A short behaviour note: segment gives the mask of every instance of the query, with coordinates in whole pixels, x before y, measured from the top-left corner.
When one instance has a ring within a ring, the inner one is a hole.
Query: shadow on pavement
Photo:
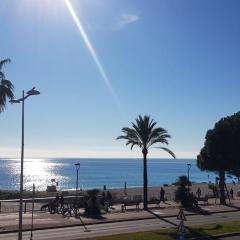
[[[205,232],[205,229],[201,228],[197,229],[193,229],[189,227],[185,227],[184,234],[182,235],[183,239],[201,240],[205,239],[220,239],[219,237],[215,237]],[[178,227],[174,228],[158,231],[153,231],[151,232],[155,234],[153,235],[158,235],[159,237],[159,238],[163,236],[170,237],[170,239],[182,239],[180,238],[180,234],[178,231]],[[211,228],[208,228],[208,230],[215,230],[220,229],[223,227],[219,224]]]
[[[204,239],[220,239],[218,238],[213,236],[205,232],[207,230],[206,229],[199,227],[201,228],[194,229],[190,227],[186,226],[185,227],[184,236],[186,237],[183,239],[199,239],[197,240]],[[173,228],[170,232],[169,230],[167,231],[166,229],[166,233],[163,232],[153,231],[154,234],[164,236],[164,235],[169,236],[174,239],[178,239],[177,238],[179,235],[178,231],[179,227],[179,224],[177,224],[163,217],[162,217],[155,213],[150,210],[147,210],[148,212],[157,218],[173,226]],[[188,211],[204,215],[207,215],[212,214],[207,211],[203,209],[199,208],[196,208],[192,209],[187,209],[187,211]],[[223,227],[221,224],[217,224],[214,226],[207,229],[210,230],[217,230],[222,228]]]
[[[202,215],[211,215],[212,213],[200,207],[195,207],[197,208],[187,208],[186,211],[197,214]]]
[[[147,211],[154,216],[159,219],[163,221],[176,227],[178,226],[178,225],[171,221],[164,218],[153,212],[151,211],[153,210],[148,209]]]
[[[239,210],[240,210],[240,207],[230,204],[225,205],[227,206],[234,209]]]
[[[100,215],[89,215],[79,214],[75,217],[77,218],[81,217],[93,219],[101,220],[105,220],[106,218],[99,214]]]

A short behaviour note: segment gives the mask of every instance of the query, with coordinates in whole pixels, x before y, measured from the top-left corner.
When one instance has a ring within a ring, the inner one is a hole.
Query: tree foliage
[[[223,118],[215,124],[214,129],[208,130],[205,139],[204,147],[202,148],[197,160],[197,166],[202,170],[217,171],[222,170],[230,172],[235,171],[240,168],[240,112],[233,115]]]
[[[11,81],[7,80],[3,71],[3,66],[5,66],[5,64],[10,63],[10,59],[3,59],[5,60],[0,60],[0,113],[3,112],[6,106],[7,99],[13,100],[12,99],[14,98],[14,94],[13,91],[14,87]]]
[[[116,138],[119,139],[125,139],[126,141],[126,145],[130,145],[131,149],[131,151],[134,146],[138,146],[141,150],[143,155],[143,172],[144,192],[144,209],[147,209],[147,189],[148,185],[147,172],[147,155],[150,147],[151,147],[156,144],[168,144],[168,138],[170,138],[171,137],[165,129],[160,127],[156,127],[157,123],[149,116],[143,116],[143,117],[139,115],[139,117],[135,120],[136,122],[132,124],[132,128],[126,127],[122,128],[123,135],[120,136]],[[159,146],[155,148],[159,148],[167,152],[173,157],[175,158],[175,154],[169,149],[165,147]]]
[[[189,187],[190,183],[187,177],[188,176],[179,176],[177,183],[176,181],[177,188],[175,192],[175,200],[176,202],[180,202],[183,207],[190,208],[194,206],[194,195],[193,197],[190,193],[190,189]]]
[[[222,204],[226,204],[225,199],[224,188],[225,182],[225,171],[236,175],[239,173],[240,165],[240,111],[231,116],[227,116],[216,123],[213,129],[207,131],[204,146],[201,150],[197,158],[197,166],[202,170],[207,170],[211,171],[218,172],[219,175],[220,201]]]
[[[87,190],[87,199],[85,203],[85,215],[99,215],[100,213],[100,203],[98,199],[98,195],[100,191],[101,190],[95,189],[90,189],[92,190]]]

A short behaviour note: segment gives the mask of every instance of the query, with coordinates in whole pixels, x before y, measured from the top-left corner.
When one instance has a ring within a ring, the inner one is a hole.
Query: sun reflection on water
[[[68,177],[59,175],[59,168],[63,167],[66,164],[62,163],[52,162],[47,161],[44,159],[27,159],[25,160],[24,161],[24,189],[29,190],[33,189],[31,188],[34,183],[37,190],[46,190],[47,186],[52,184],[51,183],[51,179],[55,179],[59,184],[60,185],[67,180],[68,180]],[[16,163],[15,163],[12,170],[14,178],[11,180],[15,181],[14,186],[19,185],[19,179],[15,177],[20,175],[20,167],[21,163],[20,160]]]

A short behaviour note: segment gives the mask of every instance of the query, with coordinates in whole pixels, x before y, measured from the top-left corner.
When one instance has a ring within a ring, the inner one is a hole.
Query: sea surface
[[[51,180],[54,179],[58,184],[58,190],[76,189],[76,178],[77,172],[74,164],[80,162],[79,177],[79,188],[85,189],[98,188],[103,188],[103,184],[108,188],[123,188],[126,181],[128,187],[138,187],[142,186],[143,178],[143,164],[142,159],[58,159],[46,158],[48,159],[24,159],[24,189],[31,190],[34,182],[37,190],[46,190],[47,185],[51,185]],[[189,173],[191,182],[206,182],[210,181],[214,182],[216,175],[210,172],[201,172],[196,165],[196,160],[192,159],[148,159],[148,176],[149,186],[159,186],[163,184],[172,184],[181,175],[187,175],[188,169],[187,164],[190,163],[191,167]],[[20,159],[0,159],[0,189],[6,189],[13,190],[19,189]]]

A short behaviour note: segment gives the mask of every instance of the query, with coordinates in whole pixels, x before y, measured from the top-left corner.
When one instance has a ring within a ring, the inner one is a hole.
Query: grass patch
[[[190,227],[186,227],[185,231],[185,235],[186,239],[190,238],[191,237],[202,237],[211,236],[219,234],[228,233],[239,232],[240,228],[240,221],[232,221],[234,222],[219,223],[203,225],[198,225]],[[150,240],[148,239],[155,240],[175,240],[177,237],[177,229],[175,228],[171,228],[167,229],[157,230],[143,232],[124,234],[117,235],[111,236],[97,237],[84,239],[87,240],[87,239],[96,240]]]

